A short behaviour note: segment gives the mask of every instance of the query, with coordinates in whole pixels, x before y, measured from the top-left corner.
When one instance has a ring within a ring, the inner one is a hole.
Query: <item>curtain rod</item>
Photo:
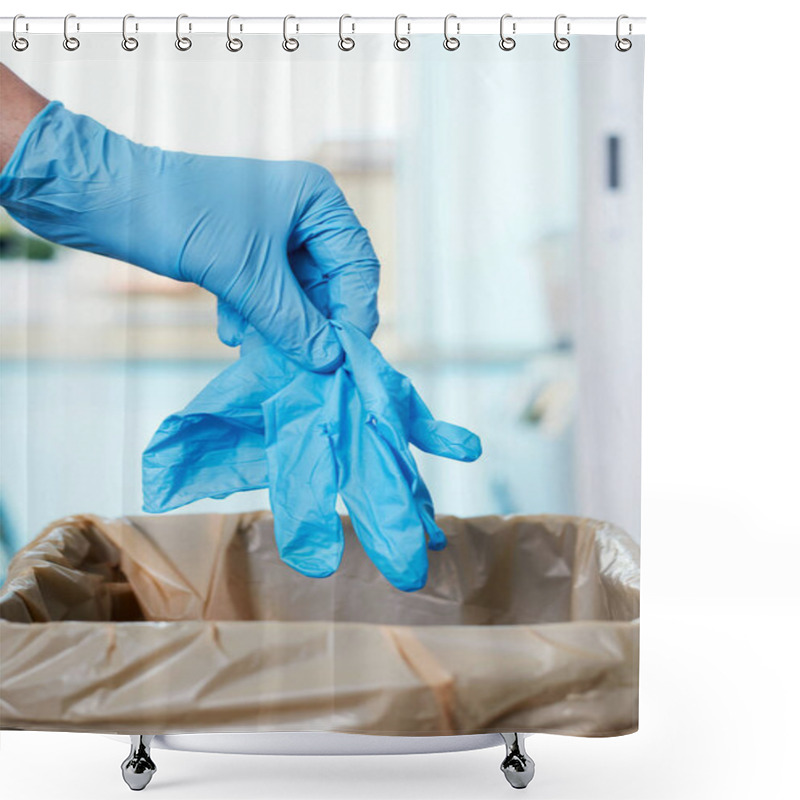
[[[291,34],[338,34],[342,29],[347,35],[373,33],[394,35],[396,23],[403,36],[419,34],[443,34],[445,21],[443,17],[419,17],[403,16],[396,21],[394,17],[364,17],[345,15],[346,19],[340,23],[339,17],[318,17],[292,16],[288,22]],[[615,35],[617,28],[617,17],[573,17],[559,15],[559,31],[584,35]],[[448,31],[456,35],[500,33],[500,17],[466,17],[450,16]],[[506,15],[504,31],[510,35],[545,34],[553,35],[555,17],[515,17]],[[87,33],[122,33],[122,17],[83,17],[77,15],[69,17],[70,32]],[[284,30],[284,17],[242,17],[233,19],[232,30],[244,34],[282,34]],[[17,22],[17,34],[64,34],[64,17],[49,17],[21,16]],[[201,34],[211,33],[226,34],[229,19],[225,17],[202,17],[182,15],[180,23],[182,33]],[[176,17],[131,17],[127,20],[127,31],[141,33],[176,32]],[[644,34],[646,17],[627,17],[623,20],[622,35]],[[1,17],[0,32],[12,33],[13,17]]]

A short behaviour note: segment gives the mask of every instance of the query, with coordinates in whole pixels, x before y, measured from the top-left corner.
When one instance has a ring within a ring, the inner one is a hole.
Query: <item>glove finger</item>
[[[379,281],[380,265],[366,229],[362,226],[330,173],[318,165],[319,177],[311,199],[297,223],[290,240],[290,250],[303,245],[311,257],[320,276],[326,283],[330,318],[346,320],[358,328],[370,338],[378,324],[377,293]]]
[[[402,430],[407,431],[407,439],[425,452],[462,461],[473,461],[481,455],[481,443],[479,437],[463,427],[435,419],[409,379],[392,368],[373,344],[347,325],[338,321],[332,323],[347,353],[345,368],[351,370],[366,408],[378,417],[390,420]],[[397,441],[406,437],[397,434]]]
[[[432,497],[420,474],[415,460],[401,432],[385,420],[375,415],[369,415],[370,421],[377,435],[381,438],[392,455],[399,475],[409,488],[425,531],[429,538],[428,547],[433,550],[443,549],[446,545],[445,535],[436,523]]]
[[[320,409],[314,393],[301,396],[298,384],[293,384],[289,389],[264,403],[267,460],[271,481],[270,501],[274,515],[276,540],[281,558],[296,570],[311,577],[325,577],[335,572],[341,561],[344,543],[340,519],[335,509],[336,491],[336,469],[330,442],[326,429],[317,417]]]
[[[482,454],[482,445],[479,437],[467,429],[451,423],[435,419],[428,408],[415,389],[412,386],[409,401],[409,441],[423,451],[435,455],[461,461],[468,462],[476,460]]]
[[[344,323],[332,322],[347,353],[345,368],[351,370],[366,408],[379,418],[389,420],[392,424],[390,428],[398,427],[399,431],[392,437],[392,441],[398,444],[406,438],[422,450],[440,456],[462,461],[475,461],[482,453],[480,438],[463,427],[435,419],[407,376],[394,370],[371,342]]]
[[[433,503],[408,446],[409,433],[417,415],[424,415],[426,419],[436,422],[406,376],[393,369],[369,340],[346,323],[333,322],[347,354],[344,370],[350,371],[364,411],[393,453],[397,465],[412,494],[425,530],[429,537],[429,549],[442,549],[446,543],[444,534],[435,522]],[[444,439],[438,446],[449,455],[453,453],[458,456],[468,454],[451,446],[444,448]],[[460,434],[464,430],[452,426]]]
[[[482,455],[482,447],[480,439],[477,435],[462,427],[440,420],[425,420],[414,418],[411,423],[409,434],[409,441],[423,451],[434,455],[464,462],[473,462]]]
[[[373,432],[365,431],[365,438],[371,440],[369,444],[361,444],[359,459],[349,478],[340,481],[339,490],[350,515],[356,533],[364,549],[377,568],[391,584],[402,591],[415,591],[426,584],[428,570],[425,531],[411,493],[405,483],[393,476],[394,464],[388,449],[382,446]],[[343,471],[342,461],[338,470]]]
[[[339,491],[348,510],[356,533],[364,549],[377,568],[391,584],[402,591],[415,591],[426,584],[428,568],[424,528],[411,492],[399,469],[391,450],[365,417],[352,381],[344,370],[338,370],[337,375],[341,400],[340,429],[334,438],[339,474]]]
[[[445,535],[436,522],[432,498],[428,489],[415,465],[416,476],[410,487],[425,531],[428,537],[428,549],[436,551],[444,549],[447,543]]]
[[[305,374],[263,404],[266,449],[270,484],[270,501],[274,518],[276,542],[282,561],[309,577],[327,577],[338,569],[342,557],[344,542],[341,520],[335,508],[337,489],[336,465],[326,422],[322,381],[328,383],[333,377]]]
[[[218,298],[217,305],[217,328],[218,336],[223,343],[229,346],[235,347],[240,345],[244,337],[244,333],[248,323],[235,309],[235,308],[220,298]]]

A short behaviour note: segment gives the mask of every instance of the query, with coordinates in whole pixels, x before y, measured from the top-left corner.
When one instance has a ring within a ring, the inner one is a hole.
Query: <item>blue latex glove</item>
[[[275,532],[281,558],[296,569],[313,577],[324,577],[337,569],[341,560],[344,539],[335,506],[337,489],[348,509],[355,532],[375,566],[397,588],[409,592],[425,586],[428,568],[426,546],[437,551],[447,544],[443,533],[435,522],[433,504],[409,448],[409,442],[426,452],[463,461],[473,461],[481,455],[480,439],[466,429],[434,419],[407,377],[394,370],[361,332],[347,322],[335,322],[346,354],[345,364],[333,374],[299,373],[287,386],[264,403],[268,472],[273,478],[270,492],[275,520]]]
[[[270,397],[285,387],[303,370],[265,340],[250,326],[244,336],[240,358],[213,379],[183,410],[167,417],[152,437],[142,456],[143,509],[150,513],[162,513],[207,497],[219,499],[240,491],[268,488],[269,484],[264,438],[265,434],[262,404]]]
[[[240,359],[217,376],[181,411],[171,415],[164,420],[143,453],[143,509],[151,513],[161,513],[207,497],[220,499],[239,491],[267,488],[269,484],[264,438],[265,434],[262,403],[289,384],[301,371],[297,364],[264,339],[251,325],[244,330]],[[352,321],[363,330],[369,330],[370,317],[364,318],[357,305],[347,305],[331,295],[331,282],[322,277],[324,272],[305,248],[300,248],[289,255],[292,268],[302,288],[314,306],[326,317],[338,316]]]
[[[241,359],[208,387],[184,413],[168,419],[154,438],[144,458],[146,508],[156,512],[204,497],[268,485],[267,461],[280,465],[280,480],[289,479],[286,454],[314,432],[301,427],[304,415],[322,420],[328,431],[336,430],[336,482],[322,469],[308,473],[306,486],[315,483],[324,508],[329,508],[337,486],[354,510],[370,517],[356,528],[379,567],[402,589],[424,584],[424,552],[412,508],[436,548],[445,542],[434,522],[431,500],[403,443],[417,414],[426,428],[432,418],[413,392],[407,415],[397,413],[383,433],[400,446],[389,459],[354,420],[374,426],[378,418],[364,410],[364,400],[377,397],[373,380],[365,394],[355,391],[351,369],[320,377],[309,406],[296,401],[315,378],[297,367],[328,371],[340,364],[344,354],[326,317],[348,320],[369,337],[377,325],[376,295],[379,267],[368,238],[327,171],[314,164],[191,155],[140,145],[52,101],[31,121],[0,177],[0,203],[23,225],[52,241],[118,258],[174,278],[198,283],[219,296],[219,336],[229,344],[240,344],[249,321],[258,332]],[[281,522],[277,527],[288,558],[308,574],[329,574],[339,563],[334,554],[342,538],[338,527],[317,528],[319,549],[297,523]],[[288,386],[294,387],[271,408],[286,422],[286,432],[264,428],[265,403]],[[300,508],[291,495],[274,488],[276,516],[288,521],[288,508]],[[369,498],[362,494],[378,474],[385,488]],[[396,547],[391,536],[406,530],[406,545]],[[478,457],[477,437],[465,459]]]
[[[326,577],[339,567],[344,542],[340,519],[335,509],[337,492],[343,498],[362,546],[385,577],[399,589],[410,591],[424,586],[427,576],[426,533],[430,550],[445,547],[445,537],[435,522],[432,500],[408,447],[409,442],[427,452],[464,461],[476,460],[481,451],[479,438],[463,428],[435,420],[407,377],[393,370],[360,329],[345,321],[333,322],[347,355],[344,365],[331,374],[312,373],[293,366],[251,329],[245,338],[240,359],[213,380],[182,412],[170,416],[155,434],[142,458],[146,511],[162,511],[202,498],[269,486],[279,552],[284,561],[307,576]]]
[[[370,336],[378,323],[376,296],[380,267],[367,235],[327,170],[311,163],[196,155],[137,144],[87,116],[73,113],[53,100],[30,122],[0,176],[0,202],[18,222],[51,241],[121,259],[177,280],[194,282],[214,293],[219,299],[219,335],[227,344],[239,344],[247,319],[264,338],[306,368],[325,371],[337,368],[344,354],[325,316],[346,316]],[[317,273],[306,280],[324,285],[329,314],[322,313],[311,303],[289,266],[290,255],[304,250]]]

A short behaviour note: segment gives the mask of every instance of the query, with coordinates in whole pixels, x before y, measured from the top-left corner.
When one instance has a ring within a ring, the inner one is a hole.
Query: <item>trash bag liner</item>
[[[609,523],[569,516],[437,517],[449,546],[432,554],[426,587],[412,594],[396,590],[379,574],[360,547],[347,517],[343,517],[346,545],[341,570],[327,579],[308,578],[285,565],[277,555],[271,513],[166,515],[106,519],[89,515],[67,517],[52,524],[15,555],[0,593],[0,728],[8,729],[161,734],[194,732],[329,731],[379,735],[444,735],[518,731],[591,736],[622,735],[638,729],[639,548],[628,535]]]

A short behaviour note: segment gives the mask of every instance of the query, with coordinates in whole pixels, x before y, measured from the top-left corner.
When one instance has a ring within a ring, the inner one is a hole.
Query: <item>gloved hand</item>
[[[309,370],[333,370],[343,359],[341,347],[325,316],[309,300],[290,269],[288,257],[301,249],[310,255],[305,264],[317,270],[307,281],[325,285],[330,315],[346,316],[370,337],[378,322],[376,299],[379,265],[367,235],[329,173],[313,163],[196,155],[137,144],[91,118],[70,112],[59,101],[52,101],[29,122],[0,178],[0,202],[12,217],[31,230],[49,240],[130,262],[174,279],[194,282],[214,293],[219,299],[219,335],[227,344],[239,344],[247,321],[268,341]]]
[[[304,413],[321,421],[336,437],[335,470],[310,470],[303,485],[318,491],[325,519],[337,486],[358,515],[357,531],[379,567],[401,588],[414,589],[425,582],[424,532],[431,536],[431,548],[444,546],[444,537],[435,525],[430,497],[405,445],[414,430],[433,434],[437,425],[414,391],[396,397],[384,396],[367,368],[364,392],[355,391],[354,369],[336,370],[344,355],[327,317],[351,322],[369,338],[377,325],[376,295],[379,266],[368,238],[328,173],[315,164],[189,155],[140,145],[53,101],[32,119],[0,177],[0,201],[15,219],[50,240],[121,259],[174,278],[198,283],[219,296],[219,336],[230,345],[242,342],[246,328],[254,333],[254,345],[243,344],[243,358],[215,380],[183,413],[167,419],[144,456],[145,508],[156,512],[204,497],[268,485],[267,461],[280,465],[278,481],[290,481],[286,453],[315,431],[301,427]],[[330,574],[341,556],[340,521],[316,529],[317,540],[302,536],[304,518],[313,532],[313,513],[289,522],[294,497],[273,488],[280,543],[295,565],[309,574]],[[264,404],[288,386],[292,389],[271,406],[271,418],[285,420],[285,432],[272,424],[267,432],[254,404]],[[481,446],[464,431],[464,460],[477,457]],[[445,437],[428,443],[432,452],[460,451]],[[310,406],[295,402],[310,382]],[[383,481],[378,493],[366,495],[376,475]],[[363,435],[369,425],[377,425],[383,437]],[[311,376],[298,366],[336,373]],[[384,418],[364,410],[371,405],[384,411]],[[392,411],[395,399],[401,399],[406,411]]]
[[[344,365],[331,374],[311,373],[290,363],[250,328],[246,335],[239,360],[214,379],[183,411],[168,417],[143,453],[143,478],[146,511],[164,511],[204,497],[221,497],[240,490],[270,487],[276,539],[282,559],[297,570],[312,577],[324,577],[336,571],[341,561],[344,539],[335,505],[337,493],[342,496],[361,544],[384,576],[399,589],[410,591],[424,586],[427,576],[426,533],[430,550],[445,547],[444,535],[435,522],[432,500],[408,447],[409,442],[427,452],[464,461],[476,460],[481,451],[479,438],[463,428],[435,420],[407,377],[393,370],[363,333],[347,321],[333,321],[347,356]]]

